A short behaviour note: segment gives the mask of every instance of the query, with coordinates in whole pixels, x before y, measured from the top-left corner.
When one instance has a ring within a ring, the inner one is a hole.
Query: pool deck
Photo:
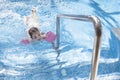
[[[120,28],[113,28],[112,31],[119,40],[120,40]]]

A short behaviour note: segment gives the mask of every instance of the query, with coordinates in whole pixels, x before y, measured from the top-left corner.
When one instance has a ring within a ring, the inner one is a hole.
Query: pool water
[[[94,35],[94,31],[93,24],[87,22],[75,21],[76,20],[63,19],[61,20],[60,37],[60,49],[59,53],[57,52],[52,47],[51,43],[50,43],[46,41],[34,42],[27,45],[21,44],[20,41],[25,38],[27,38],[27,35],[25,31],[26,27],[23,20],[25,16],[30,14],[33,7],[37,8],[37,13],[39,17],[39,20],[41,31],[46,33],[49,31],[51,31],[55,33],[56,29],[56,15],[59,14],[63,14],[86,15],[94,15],[99,17],[101,21],[103,32],[101,48],[101,52],[99,61],[98,76],[97,75],[98,80],[120,80],[120,76],[119,45],[120,43],[117,37],[112,33],[111,29],[115,27],[119,27],[120,16],[119,18],[120,13],[120,9],[119,11],[120,5],[120,1],[108,0],[0,0],[0,56],[0,80],[89,80],[90,78],[91,67],[91,63],[93,47]]]

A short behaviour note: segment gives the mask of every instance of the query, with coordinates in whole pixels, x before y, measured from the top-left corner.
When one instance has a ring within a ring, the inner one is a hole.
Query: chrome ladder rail
[[[95,16],[91,16],[79,15],[73,15],[63,14],[59,14],[58,16],[57,14],[56,21],[56,33],[57,37],[56,48],[59,49],[60,39],[60,18],[63,18],[75,20],[85,21],[92,22],[94,25],[95,35],[94,40],[93,53],[92,58],[92,62],[91,75],[90,80],[98,80],[96,79],[98,68],[98,61],[100,53],[100,49],[102,34],[102,27],[100,21],[100,19],[99,18]]]

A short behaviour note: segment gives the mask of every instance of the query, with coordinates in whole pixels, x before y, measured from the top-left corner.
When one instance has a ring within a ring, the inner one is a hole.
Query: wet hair
[[[28,32],[31,38],[33,39],[32,35],[33,37],[33,33],[39,32],[39,30],[35,27],[33,27],[31,28],[30,29]]]

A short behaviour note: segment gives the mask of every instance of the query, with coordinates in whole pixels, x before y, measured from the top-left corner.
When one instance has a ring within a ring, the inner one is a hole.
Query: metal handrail
[[[73,15],[63,14],[59,14],[58,16],[57,14],[56,23],[56,33],[57,37],[56,48],[59,49],[60,37],[60,18],[64,18],[76,20],[85,21],[92,22],[94,25],[95,32],[94,43],[93,51],[92,62],[91,75],[90,80],[98,80],[96,79],[98,68],[98,61],[100,53],[101,38],[102,36],[102,27],[100,23],[100,19],[99,18],[95,16],[91,16],[79,15]]]

